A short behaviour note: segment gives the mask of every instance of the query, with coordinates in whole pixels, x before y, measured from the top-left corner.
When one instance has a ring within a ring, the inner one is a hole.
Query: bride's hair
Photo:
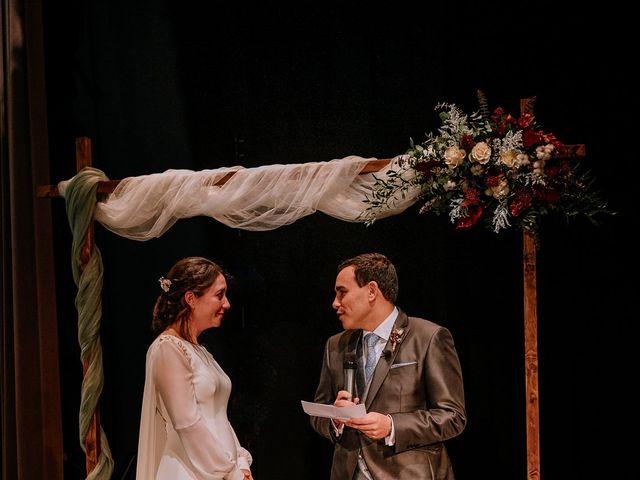
[[[188,257],[178,261],[169,271],[166,276],[161,278],[161,286],[164,291],[157,298],[153,311],[152,329],[157,335],[176,322],[179,335],[186,340],[192,342],[188,320],[190,316],[191,310],[184,297],[186,292],[191,291],[198,297],[202,296],[207,289],[212,285],[219,275],[226,275],[220,266],[208,259],[201,257]]]

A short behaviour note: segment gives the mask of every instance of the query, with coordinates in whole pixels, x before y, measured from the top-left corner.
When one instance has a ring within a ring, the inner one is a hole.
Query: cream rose
[[[466,152],[462,149],[457,146],[450,146],[445,152],[444,156],[444,160],[447,165],[452,168],[456,167],[462,163],[465,156],[466,156]]]
[[[507,150],[509,151],[502,152],[500,155],[500,162],[507,166],[507,167],[511,168],[515,165],[518,153],[516,150]]]
[[[503,179],[499,183],[496,187],[490,187],[485,190],[485,194],[493,197],[499,200],[505,198],[508,194],[510,190],[507,181]]]
[[[470,162],[477,162],[481,164],[485,164],[489,161],[492,152],[490,146],[485,142],[480,142],[475,144],[469,156]]]

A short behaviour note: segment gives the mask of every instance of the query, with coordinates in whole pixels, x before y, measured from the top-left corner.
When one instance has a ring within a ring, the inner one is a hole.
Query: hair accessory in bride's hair
[[[160,286],[165,293],[169,292],[170,287],[172,283],[170,279],[167,279],[163,277],[160,277],[159,280]]]

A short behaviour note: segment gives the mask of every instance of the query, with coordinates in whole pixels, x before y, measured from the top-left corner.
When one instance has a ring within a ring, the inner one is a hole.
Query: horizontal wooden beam
[[[52,198],[61,197],[59,190],[57,185],[46,185],[37,187],[36,192],[36,196],[40,198]],[[381,170],[388,165],[391,159],[379,159],[368,162],[360,173],[362,174],[375,172]],[[97,194],[108,194],[112,193],[120,182],[119,180],[98,181]],[[216,183],[217,186],[223,185],[234,175],[235,171],[232,171],[227,174]]]
[[[36,197],[48,198],[61,197],[59,190],[57,185],[45,185],[37,187],[36,192]],[[120,182],[120,180],[109,180],[107,181],[102,181],[98,182],[97,193],[101,194],[105,194],[112,193]]]
[[[52,198],[61,197],[59,190],[57,185],[45,185],[43,186],[38,186],[36,190],[36,196],[40,198]],[[361,174],[371,173],[380,171],[390,163],[392,159],[377,159],[368,162],[360,173]],[[580,144],[574,145],[565,145],[566,153],[556,158],[573,158],[585,156],[585,145]],[[108,194],[112,193],[120,182],[120,180],[110,180],[98,182],[97,194]],[[217,182],[215,185],[224,185],[234,174],[235,172],[230,172]]]

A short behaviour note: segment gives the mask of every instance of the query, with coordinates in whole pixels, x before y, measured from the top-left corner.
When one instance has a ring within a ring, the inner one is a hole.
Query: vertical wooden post
[[[526,400],[526,429],[527,451],[527,480],[538,480],[540,476],[539,420],[537,331],[536,243],[534,233],[524,229],[523,234],[523,262],[524,284],[524,341],[526,386],[525,390]]]
[[[96,406],[85,440],[86,450],[86,466],[87,474],[91,473],[97,465],[100,454],[100,425],[99,410]],[[77,173],[86,167],[90,167],[92,163],[91,150],[91,140],[86,137],[81,137],[76,139],[76,163]],[[83,272],[89,261],[94,248],[94,233],[93,222],[91,222],[88,228],[81,251],[81,260],[80,271]],[[90,356],[88,353],[83,362],[83,373],[86,374],[90,361]]]
[[[527,480],[540,480],[539,413],[538,370],[537,325],[537,307],[536,244],[535,233],[530,230],[523,230],[523,265],[524,287],[524,337],[525,369],[526,425],[527,463]],[[533,114],[535,98],[529,98],[520,100],[520,114],[528,113]]]

